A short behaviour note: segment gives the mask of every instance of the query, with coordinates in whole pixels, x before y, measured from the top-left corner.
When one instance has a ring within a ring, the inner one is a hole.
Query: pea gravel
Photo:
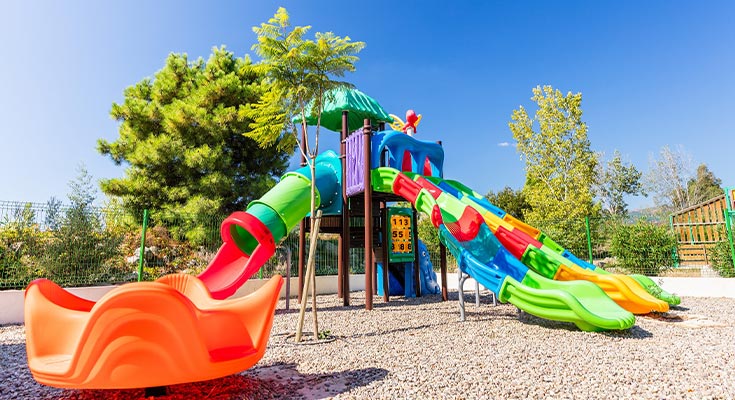
[[[285,302],[280,301],[267,351],[260,363],[243,373],[211,381],[172,386],[161,399],[312,399],[323,398],[358,399],[735,399],[735,298],[683,298],[682,305],[666,314],[639,316],[635,326],[627,331],[600,333],[580,332],[572,324],[543,320],[519,311],[509,303],[493,306],[489,293],[483,293],[480,308],[475,307],[473,296],[467,295],[467,321],[458,322],[457,292],[450,293],[450,301],[442,303],[437,295],[410,300],[399,297],[386,304],[376,297],[373,311],[364,311],[364,292],[352,293],[352,307],[344,307],[335,295],[318,296],[320,330],[330,330],[337,340],[319,344],[294,344],[291,334],[296,326],[297,309],[284,310]],[[127,399],[144,398],[144,390],[61,390],[40,385],[33,380],[27,368],[23,325],[1,326],[0,399]],[[307,313],[306,330],[311,330],[311,319]]]

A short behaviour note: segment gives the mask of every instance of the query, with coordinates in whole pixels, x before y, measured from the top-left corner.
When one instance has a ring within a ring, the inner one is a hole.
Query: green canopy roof
[[[330,91],[322,113],[321,122],[321,126],[332,131],[340,132],[342,128],[342,110],[349,110],[348,119],[349,132],[354,131],[363,126],[363,122],[365,118],[371,119],[373,123],[382,122],[392,122],[392,119],[380,105],[371,97],[356,89],[344,88],[338,88]],[[315,116],[308,116],[306,121],[308,125],[316,125],[317,120]],[[294,118],[295,123],[301,123],[300,115]],[[311,114],[311,105],[307,111],[307,115]]]

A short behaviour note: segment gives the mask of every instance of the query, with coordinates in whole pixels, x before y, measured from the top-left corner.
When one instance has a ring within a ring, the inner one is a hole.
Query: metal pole
[[[148,209],[144,209],[143,218],[143,222],[141,238],[141,245],[139,255],[138,278],[138,282],[142,281],[143,268],[145,252],[145,241],[148,222],[149,216]]]
[[[290,248],[286,248],[287,265],[287,269],[286,294],[287,292],[286,299],[286,310],[289,310],[290,302],[290,292],[291,276],[292,260],[291,262],[292,256]]]
[[[726,227],[731,253],[731,257],[733,262],[733,266],[735,266],[735,246],[733,242],[732,228],[731,223],[731,217],[730,212],[726,211],[728,210],[723,210],[723,211],[725,218]]]
[[[442,301],[447,301],[448,299],[447,269],[447,261],[446,246],[440,242],[440,271],[442,283],[441,287],[442,297]]]
[[[412,232],[412,245],[414,252],[413,268],[414,274],[414,289],[416,297],[422,297],[421,286],[418,245],[418,217],[417,219],[418,210],[414,207],[412,207],[412,217],[411,219],[413,227]]]
[[[677,245],[672,251],[672,260],[674,268],[678,268],[679,266],[677,254],[677,249],[680,235],[678,233],[674,227],[673,220],[673,215],[669,215],[669,222],[672,233],[676,236],[677,241]]]
[[[586,232],[589,257],[589,263],[593,265],[593,260],[592,243],[591,239],[590,226],[589,217],[587,216],[586,215],[585,220]]]

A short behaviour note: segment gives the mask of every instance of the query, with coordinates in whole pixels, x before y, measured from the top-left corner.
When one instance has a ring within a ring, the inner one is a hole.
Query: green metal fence
[[[157,211],[151,211],[144,228],[144,212],[129,214],[117,208],[88,206],[76,208],[67,205],[12,202],[0,202],[0,289],[23,289],[32,279],[47,278],[65,287],[116,284],[141,280],[153,280],[168,273],[181,272],[198,274],[210,263],[221,244],[220,225],[226,215],[191,214]],[[296,276],[298,262],[298,235],[295,229],[280,244],[279,257],[273,257],[259,271],[258,276],[266,278],[279,273],[285,275],[287,262],[283,254],[290,253],[291,276]],[[337,274],[337,236],[322,234],[318,243],[316,257],[317,275]],[[351,273],[363,273],[364,249],[352,249],[350,255]]]
[[[209,264],[221,244],[220,225],[226,215],[187,214],[171,212],[151,211],[145,231],[143,226],[144,212],[130,214],[113,207],[75,207],[53,203],[45,204],[0,201],[0,289],[20,289],[36,278],[48,278],[64,286],[79,286],[115,284],[140,280],[152,280],[172,272],[199,273]],[[621,225],[632,225],[634,221],[600,218],[588,218],[578,221],[552,221],[545,231],[560,244],[579,257],[602,267],[621,272],[686,271],[688,266],[678,264],[675,248],[668,251],[630,244],[623,255],[614,254],[613,237]],[[281,256],[272,258],[257,274],[262,278],[278,273],[286,275],[286,254],[290,253],[291,276],[297,276],[298,236],[296,229],[279,244]],[[337,274],[337,235],[321,234],[316,253],[317,275]],[[735,247],[731,245],[732,231],[728,228],[729,240],[720,246],[722,254],[714,268],[698,268],[690,274],[705,276],[735,276]],[[350,273],[364,273],[364,249],[350,249]],[[425,238],[435,270],[440,266],[438,245]],[[456,261],[448,253],[448,268],[450,272],[456,270]]]

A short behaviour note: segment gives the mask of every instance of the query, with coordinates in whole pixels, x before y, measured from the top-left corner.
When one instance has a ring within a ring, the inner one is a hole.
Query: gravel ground
[[[283,300],[279,305],[268,350],[259,364],[243,373],[215,380],[168,387],[168,394],[159,399],[275,399],[290,398],[387,399],[441,399],[735,399],[735,298],[684,298],[681,306],[663,315],[638,316],[636,325],[628,331],[601,333],[580,332],[572,324],[547,321],[518,311],[514,306],[506,304],[493,306],[488,292],[483,294],[481,307],[475,308],[473,296],[467,295],[467,321],[458,322],[457,295],[455,291],[448,302],[441,302],[438,296],[410,299],[397,298],[386,304],[376,297],[374,311],[363,311],[364,293],[352,293],[352,307],[343,307],[335,295],[318,297],[320,329],[330,330],[337,339],[332,342],[308,345],[295,345],[289,335],[296,327],[297,310],[286,311]],[[32,378],[26,364],[23,326],[0,326],[0,398],[95,399],[144,398],[144,390],[98,391],[62,390],[39,385]],[[311,330],[311,320],[307,313],[306,330]]]

